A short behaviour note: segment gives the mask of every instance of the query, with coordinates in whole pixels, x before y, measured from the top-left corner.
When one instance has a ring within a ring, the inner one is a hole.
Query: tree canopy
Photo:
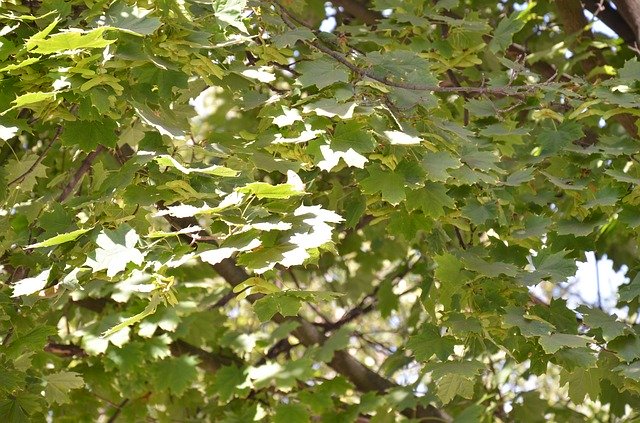
[[[157,421],[162,422],[389,422],[396,421],[451,422],[632,421],[640,413],[639,253],[640,162],[638,156],[640,93],[640,8],[635,0],[530,2],[470,0],[336,0],[332,2],[281,0],[0,0],[0,421],[5,422]],[[585,251],[595,251],[629,267],[631,282],[620,289],[617,308],[629,310],[624,320],[594,305],[571,310],[563,298],[539,298],[529,288],[556,286],[572,275]],[[614,35],[591,31],[596,21],[608,25]]]

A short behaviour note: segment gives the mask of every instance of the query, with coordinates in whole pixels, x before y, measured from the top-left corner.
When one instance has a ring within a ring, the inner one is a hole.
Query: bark
[[[640,47],[640,1],[636,0],[614,0],[619,14],[624,20],[633,32],[635,37],[634,40],[636,49]]]
[[[611,7],[611,5],[607,2],[602,2],[599,0],[584,0],[584,8],[595,15],[629,45],[634,45],[636,41],[636,36],[634,32],[617,10]]]

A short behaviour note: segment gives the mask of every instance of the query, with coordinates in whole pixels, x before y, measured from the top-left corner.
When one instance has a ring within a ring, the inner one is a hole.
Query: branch
[[[331,57],[351,70],[362,78],[369,78],[388,86],[398,88],[415,91],[427,91],[441,93],[460,93],[486,95],[513,96],[520,96],[524,93],[533,91],[543,84],[534,84],[523,86],[493,87],[463,87],[449,86],[429,85],[405,82],[394,80],[389,76],[385,75],[378,75],[370,69],[361,68],[353,63],[346,57],[342,54],[328,47],[317,40],[313,41],[306,41],[307,44],[321,52]],[[302,22],[294,16],[285,8],[276,1],[272,0],[277,12],[286,25],[291,29],[298,29],[296,23],[305,27],[313,31],[313,29]]]
[[[108,420],[107,423],[114,423],[120,414],[123,408],[130,400],[126,397],[121,403],[117,405],[116,409],[113,414]]]
[[[8,183],[7,186],[9,187],[15,184],[23,181],[43,160],[55,141],[59,138],[62,133],[63,129],[62,125],[58,125],[55,132],[53,136],[47,145],[42,152],[37,158],[35,162],[23,173]]]
[[[613,9],[607,1],[593,0],[584,0],[584,8],[596,16],[630,46],[637,42],[635,33],[620,14],[618,10]]]
[[[614,0],[615,3],[620,15],[624,19],[635,35],[634,39],[635,45],[635,51],[637,52],[640,47],[640,2],[637,0]]]
[[[209,352],[180,339],[176,339],[169,345],[172,355],[177,356],[186,354],[195,356],[200,359],[200,367],[207,371],[213,372],[217,371],[220,367],[233,364],[242,364],[243,362],[240,357],[236,356],[229,351],[222,351],[218,353]],[[86,352],[79,346],[72,344],[67,345],[56,343],[50,343],[45,346],[45,351],[50,352],[60,357],[82,357],[87,356]],[[101,313],[107,305],[115,302],[107,298],[86,298],[70,302],[70,303],[97,313]],[[165,332],[159,328],[154,335],[159,335]]]
[[[329,366],[338,373],[343,375],[353,383],[360,392],[384,392],[400,386],[381,376],[361,363],[343,349],[335,352]],[[271,319],[278,324],[290,320],[294,320],[301,324],[291,333],[299,339],[302,344],[308,347],[326,342],[326,335],[310,322],[302,318],[286,318],[277,314]],[[245,270],[237,265],[234,259],[228,258],[213,266],[216,272],[233,287],[238,285],[250,277]],[[406,416],[412,418],[418,417],[428,419],[437,419],[445,421],[451,420],[447,413],[430,405],[426,407],[421,406],[415,409],[401,411]],[[195,225],[194,218],[177,218],[166,215],[165,218],[173,228],[178,230],[182,228]],[[189,233],[180,235],[191,242],[198,242],[198,238]],[[261,294],[255,294],[247,297],[251,303],[261,297]],[[216,244],[215,241],[208,240],[203,242]]]
[[[102,152],[106,150],[105,146],[100,145],[93,151],[86,156],[81,165],[77,170],[71,179],[64,188],[59,197],[57,201],[62,202],[68,198],[84,175],[89,171],[96,157]]]
[[[356,0],[332,0],[333,4],[342,8],[343,10],[357,19],[368,25],[375,25],[381,17],[379,14],[369,9],[361,3]]]

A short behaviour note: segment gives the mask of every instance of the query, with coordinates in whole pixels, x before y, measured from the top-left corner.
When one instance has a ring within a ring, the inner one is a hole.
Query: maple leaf
[[[127,225],[122,225],[117,230],[113,231],[106,229],[100,232],[96,239],[96,243],[98,247],[93,253],[89,254],[85,264],[92,268],[94,272],[103,270],[107,270],[107,276],[112,277],[125,269],[128,263],[133,263],[137,265],[141,265],[144,259],[144,254],[135,248],[140,239],[136,231]]]

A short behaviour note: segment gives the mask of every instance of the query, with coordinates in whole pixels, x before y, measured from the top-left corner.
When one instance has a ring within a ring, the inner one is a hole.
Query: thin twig
[[[595,263],[596,289],[597,287],[597,305],[600,310],[602,310],[602,301],[600,283],[599,271],[598,260],[597,254],[594,253]]]
[[[466,250],[467,248],[460,231],[459,228],[455,227],[455,230],[456,236],[460,245],[463,250]]]
[[[107,423],[114,423],[121,412],[123,407],[129,402],[129,398],[126,398],[119,404],[113,414],[107,421]]]
[[[313,304],[309,302],[308,305],[323,321],[327,323],[331,322],[331,319],[330,319],[324,314]],[[301,284],[299,283],[298,279],[295,275],[295,274],[291,268],[287,268],[287,272],[290,276],[292,279],[298,290],[302,290]]]
[[[53,136],[42,152],[37,158],[33,164],[23,173],[8,183],[8,186],[11,186],[15,184],[23,181],[43,160],[55,141],[59,138],[62,133],[63,129],[62,125],[58,125],[55,132]]]
[[[333,323],[319,324],[319,326],[323,327],[327,330],[332,331],[337,329],[351,322],[357,318],[374,310],[377,301],[376,297],[382,283],[382,282],[375,286],[372,292],[367,295],[354,307],[345,313],[343,315],[340,319]],[[400,280],[410,273],[414,266],[420,261],[419,257],[416,261],[410,264],[408,262],[403,266],[385,277],[385,280],[389,280],[393,281]],[[413,289],[403,292],[403,295],[412,290]],[[367,304],[368,300],[371,301]]]

